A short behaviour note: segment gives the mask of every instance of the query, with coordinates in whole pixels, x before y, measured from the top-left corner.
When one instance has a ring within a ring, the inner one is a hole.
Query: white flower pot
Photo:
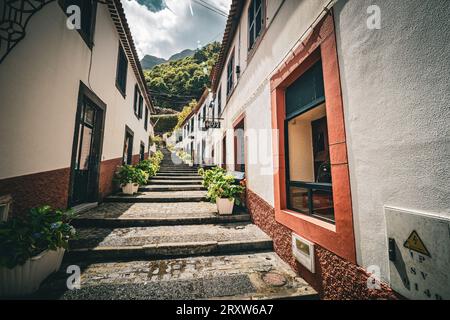
[[[42,282],[51,274],[59,270],[66,249],[60,248],[54,251],[48,250],[26,261],[24,265],[17,266],[12,269],[4,267],[0,267],[0,297],[16,297],[31,294],[38,290]]]
[[[230,215],[234,212],[233,211],[235,200],[230,200],[227,198],[220,198],[216,200],[217,208],[220,216],[221,215]]]
[[[134,189],[135,189],[133,184],[132,183],[129,183],[122,185],[122,193],[128,195],[133,195],[134,193]]]

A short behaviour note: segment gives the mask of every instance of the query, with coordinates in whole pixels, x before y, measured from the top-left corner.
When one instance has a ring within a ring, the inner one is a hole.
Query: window
[[[222,142],[222,168],[227,169],[227,163],[226,165],[227,159],[227,150],[226,146],[227,142],[226,140],[226,136],[224,136]]]
[[[149,111],[147,105],[145,108],[144,126],[144,128],[147,132],[148,128],[149,116]]]
[[[248,49],[251,50],[254,46],[258,38],[261,34],[263,28],[264,22],[264,2],[266,1],[260,0],[251,0],[251,1],[248,13],[248,17],[249,39],[249,44]]]
[[[145,159],[145,143],[141,141],[140,146],[140,161],[146,160]]]
[[[227,67],[227,97],[230,96],[231,93],[233,89],[234,83],[234,51],[230,58],[230,60]]]
[[[310,215],[334,223],[334,211],[328,133],[326,109],[323,80],[322,64],[320,60],[291,85],[286,91],[286,112],[287,146],[286,168],[287,184],[287,200],[289,209]]]
[[[123,153],[123,164],[131,165],[132,164],[133,152],[133,140],[134,135],[133,131],[126,126],[125,133],[125,137]]]
[[[144,105],[143,97],[144,96],[140,95],[139,100],[138,115],[137,115],[139,119],[142,119],[143,115],[143,111]]]
[[[220,84],[218,89],[217,104],[217,117],[220,118],[222,111],[222,99],[221,90],[222,88]]]
[[[66,9],[70,6],[75,5],[80,8],[81,18],[81,28],[77,30],[88,47],[92,49],[95,29],[96,18],[97,4],[97,0],[60,0],[59,2],[65,13],[68,14]]]
[[[240,172],[245,172],[245,121],[243,118],[234,128],[234,143],[235,148],[234,153],[235,167],[235,171]]]
[[[128,66],[128,62],[124,51],[121,45],[119,44],[118,60],[117,64],[116,81],[116,86],[123,96],[125,97],[126,93],[127,72]]]
[[[140,92],[137,84],[136,86],[135,84],[134,99],[133,107],[135,115],[138,117],[139,102]]]

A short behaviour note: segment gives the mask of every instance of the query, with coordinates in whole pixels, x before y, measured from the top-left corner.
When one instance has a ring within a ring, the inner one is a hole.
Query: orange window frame
[[[343,107],[333,14],[329,12],[316,27],[304,42],[303,41],[286,62],[279,68],[271,79],[272,128],[278,131],[278,135],[274,135],[273,139],[274,161],[274,183],[275,215],[276,220],[298,234],[351,262],[356,263],[356,253],[354,235],[352,205]],[[333,198],[335,214],[335,221],[334,225],[316,218],[287,209],[285,137],[285,90],[320,58],[322,60],[325,94],[331,165],[331,171],[333,183]]]

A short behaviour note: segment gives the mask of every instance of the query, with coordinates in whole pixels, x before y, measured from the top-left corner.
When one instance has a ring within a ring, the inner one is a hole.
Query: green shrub
[[[61,247],[67,249],[69,240],[76,236],[76,231],[69,223],[76,215],[71,211],[54,210],[49,205],[32,209],[24,216],[15,217],[5,222],[0,222],[0,267],[6,267],[11,269],[18,265],[22,265],[29,259],[40,254],[46,250],[56,250]]]
[[[124,185],[130,183],[135,183],[140,185],[144,185],[147,183],[149,175],[144,171],[138,168],[134,167],[130,165],[125,165],[120,167],[119,167],[117,172],[116,173],[116,180],[122,185]]]
[[[142,161],[136,165],[136,168],[141,170],[147,173],[149,179],[154,176],[156,175],[156,174],[159,170],[159,166],[155,162],[150,159],[148,159]]]
[[[148,159],[142,161],[135,166],[136,169],[139,169],[143,171],[147,174],[147,181],[152,177],[154,177],[160,169],[160,164],[162,161],[164,157],[162,151],[158,151]]]
[[[203,178],[202,183],[203,186],[208,189],[211,183],[216,180],[219,176],[225,176],[226,172],[223,168],[219,167],[215,167],[215,168],[209,170],[205,170],[201,167],[198,171],[199,175]]]

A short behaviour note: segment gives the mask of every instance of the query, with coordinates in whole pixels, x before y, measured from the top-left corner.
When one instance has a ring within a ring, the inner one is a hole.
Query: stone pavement
[[[307,283],[293,272],[288,265],[281,261],[274,252],[206,257],[193,257],[178,259],[147,261],[120,262],[87,264],[83,263],[79,266],[83,269],[82,278],[82,286],[80,290],[72,291],[60,291],[64,286],[66,279],[62,274],[45,284],[41,289],[39,296],[54,299],[100,299],[104,300],[137,299],[144,300],[149,299],[179,299],[183,300],[202,299],[274,299],[303,297],[308,298],[315,298],[315,293]]]
[[[299,277],[274,253],[272,240],[261,230],[250,222],[250,216],[238,209],[232,216],[219,216],[215,205],[205,201],[206,191],[200,186],[201,180],[196,173],[198,169],[183,165],[173,165],[171,155],[167,150],[163,150],[165,157],[159,174],[135,196],[113,195],[103,204],[86,212],[74,221],[78,231],[78,239],[71,241],[70,248],[65,257],[65,263],[60,272],[49,278],[33,298],[68,299],[188,299],[268,299],[287,298],[316,299],[317,293]],[[67,265],[78,265],[81,269],[81,289],[73,291],[67,290],[66,281],[68,275],[65,271]]]

